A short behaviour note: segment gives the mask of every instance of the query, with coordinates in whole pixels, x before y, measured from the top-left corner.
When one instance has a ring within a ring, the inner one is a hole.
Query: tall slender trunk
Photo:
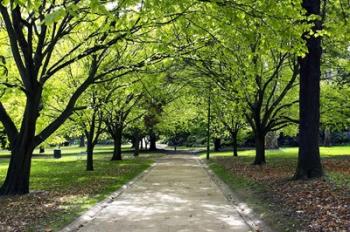
[[[0,195],[20,195],[29,193],[29,183],[31,164],[31,160],[35,146],[34,142],[36,121],[39,114],[39,110],[40,95],[37,95],[27,99],[26,106],[20,131],[16,138],[14,143],[12,146],[10,162],[6,177],[4,182],[0,189]]]
[[[144,148],[143,143],[144,145],[143,141],[143,137],[140,141],[140,149],[143,149]]]
[[[114,148],[113,155],[111,160],[113,161],[118,160],[122,160],[122,134],[123,130],[121,128],[117,128],[116,131],[116,132],[113,136],[114,144]]]
[[[221,139],[219,138],[215,138],[214,141],[214,151],[216,151],[216,152],[220,151],[221,145]]]
[[[320,74],[321,76],[320,66],[322,50],[321,43],[321,38],[312,36],[304,35],[303,37],[306,41],[308,52],[305,57],[299,57],[300,71],[299,112],[300,116],[299,133],[299,147],[298,162],[295,175],[294,176],[295,179],[303,179],[314,178],[323,176],[323,171],[320,159],[319,144],[319,133],[320,111]],[[320,15],[320,0],[303,0],[302,5],[307,12],[307,15],[315,14],[316,15]],[[321,23],[318,19],[314,24],[313,31],[320,30],[322,27]]]
[[[323,142],[324,146],[331,146],[331,132],[329,128],[330,127],[326,127],[324,131],[324,140]]]
[[[237,136],[237,132],[231,132],[232,145],[233,151],[233,156],[237,157],[238,155],[238,147]]]
[[[157,137],[154,131],[152,130],[149,135],[150,137],[150,145],[149,150],[151,151],[155,151],[157,150],[156,143]]]
[[[134,155],[135,157],[139,156],[140,140],[140,138],[138,134],[135,134],[134,137]]]
[[[88,171],[92,171],[94,170],[93,163],[93,155],[94,145],[92,139],[93,138],[88,138],[87,141],[87,157],[86,170]]]
[[[261,165],[266,163],[265,154],[265,137],[264,133],[260,132],[256,132],[255,135],[255,144],[256,152],[255,159],[253,164],[256,165]]]

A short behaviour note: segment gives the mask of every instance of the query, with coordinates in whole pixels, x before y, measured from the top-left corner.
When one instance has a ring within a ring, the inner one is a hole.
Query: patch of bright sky
[[[118,5],[118,2],[116,1],[112,1],[114,2],[109,2],[106,4],[106,8],[107,10],[111,10],[115,9]]]
[[[105,5],[106,9],[110,11],[116,9],[118,6],[118,1],[112,1],[114,2],[109,2]],[[143,5],[142,1],[138,3],[135,6],[131,7],[128,8],[131,9],[135,11],[140,11],[142,7],[142,3]]]

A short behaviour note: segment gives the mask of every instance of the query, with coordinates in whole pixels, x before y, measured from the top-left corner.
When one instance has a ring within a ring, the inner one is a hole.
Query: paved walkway
[[[104,208],[91,220],[85,225],[81,227],[78,231],[85,232],[93,232],[100,231],[107,232],[111,231],[140,232],[174,232],[172,231],[190,232],[211,231],[215,232],[252,231],[236,211],[232,205],[228,202],[219,188],[211,179],[204,168],[200,163],[197,157],[189,155],[168,155],[157,162],[153,169],[135,183],[118,197],[111,202]]]

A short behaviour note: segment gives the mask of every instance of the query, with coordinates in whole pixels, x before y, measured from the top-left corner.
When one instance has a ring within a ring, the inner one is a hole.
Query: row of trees
[[[246,124],[250,127],[255,137],[256,155],[254,164],[262,164],[266,163],[265,154],[265,138],[268,133],[284,130],[289,132],[298,126],[299,158],[295,179],[301,179],[318,177],[323,175],[319,151],[320,120],[326,138],[330,130],[346,129],[348,125],[348,117],[347,108],[339,104],[347,99],[348,86],[344,85],[349,73],[349,28],[346,24],[349,12],[349,7],[345,2],[340,1],[329,4],[318,1],[301,1],[299,9],[296,3],[284,18],[279,14],[278,7],[273,4],[262,2],[250,5],[240,5],[236,2],[206,1],[216,4],[211,10],[216,11],[206,20],[202,20],[203,15],[198,15],[201,19],[191,18],[192,24],[202,32],[208,34],[211,40],[205,48],[192,53],[183,60],[187,70],[183,75],[191,76],[191,84],[195,83],[196,88],[201,88],[211,95],[209,105],[214,106],[215,116],[232,135]],[[322,92],[322,118],[320,118],[320,97],[321,69],[323,69]],[[298,18],[298,11],[302,11],[306,19]],[[321,60],[322,49],[321,41],[323,36],[324,56]],[[201,79],[202,86],[198,85],[199,80],[194,80],[194,76]],[[342,34],[332,35],[338,29]],[[258,4],[261,11],[255,9]],[[212,130],[221,127],[215,126]],[[288,9],[283,5],[283,10]],[[217,132],[213,131],[215,137]]]
[[[22,1],[13,0],[0,2],[1,23],[2,57],[4,72],[2,84],[2,100],[0,106],[0,118],[9,141],[9,146],[11,150],[11,157],[7,175],[5,181],[0,189],[0,195],[29,193],[29,180],[32,154],[34,149],[46,140],[78,110],[87,107],[79,103],[79,99],[88,98],[89,106],[95,107],[101,99],[97,99],[95,86],[104,83],[110,83],[121,77],[158,62],[176,52],[180,54],[186,52],[187,46],[172,46],[173,41],[164,39],[163,43],[168,43],[169,48],[165,49],[155,41],[149,46],[144,46],[149,41],[157,40],[162,29],[174,21],[186,12],[185,6],[179,6],[177,11],[165,10],[166,4],[157,4],[153,1],[124,1],[120,3],[111,2],[69,0],[55,1]],[[91,120],[85,123],[85,132],[89,139],[90,152],[97,137],[96,131],[100,125]],[[100,118],[100,112],[92,110],[91,117],[95,119]],[[15,98],[18,103],[14,109],[11,102]],[[52,104],[52,99],[58,102]]]
[[[24,194],[29,192],[30,167],[33,150],[69,125],[67,130],[83,133],[87,137],[88,170],[93,169],[93,149],[103,131],[107,131],[115,145],[113,159],[121,159],[121,141],[124,129],[129,126],[134,146],[141,139],[142,126],[148,129],[151,149],[155,149],[157,131],[162,128],[176,140],[181,128],[196,128],[194,115],[204,115],[204,107],[198,107],[183,115],[177,106],[184,95],[191,100],[189,106],[203,106],[208,93],[212,97],[208,100],[217,102],[214,109],[219,122],[230,134],[235,145],[239,130],[248,124],[255,135],[256,153],[255,164],[265,164],[265,137],[268,132],[280,130],[294,123],[299,123],[299,160],[295,178],[310,178],[322,175],[318,144],[320,112],[321,38],[328,34],[337,47],[329,46],[327,65],[336,68],[336,76],[348,77],[348,55],[339,59],[338,54],[347,54],[349,33],[347,24],[349,9],[342,1],[321,5],[319,0],[305,0],[293,3],[287,0],[278,2],[256,1],[187,0],[182,2],[144,0],[136,1],[60,0],[30,1],[9,0],[0,2],[1,24],[0,36],[2,41],[0,66],[2,70],[0,116],[11,150],[11,159],[6,178],[0,190],[0,195]],[[178,112],[182,119],[171,118],[172,112]],[[341,30],[343,34],[339,35],[334,32]]]

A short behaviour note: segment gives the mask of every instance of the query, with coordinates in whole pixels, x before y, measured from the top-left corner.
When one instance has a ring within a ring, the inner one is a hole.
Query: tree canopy
[[[204,138],[206,132],[215,134],[211,139],[230,136],[237,156],[237,137],[242,128],[251,131],[255,139],[256,155],[254,163],[259,165],[267,162],[265,158],[265,137],[270,132],[280,132],[286,128],[299,127],[299,141],[300,151],[296,178],[309,178],[322,176],[318,149],[319,129],[328,130],[343,130],[348,128],[348,98],[350,70],[350,49],[349,4],[342,0],[332,2],[307,0],[296,1],[208,0],[163,1],[149,0],[104,1],[96,0],[30,0],[3,0],[0,4],[1,21],[0,28],[0,69],[1,73],[0,90],[0,114],[1,128],[7,140],[7,146],[11,151],[11,160],[6,179],[0,190],[1,195],[28,193],[31,162],[34,149],[43,144],[64,137],[76,137],[84,134],[88,142],[88,170],[92,170],[93,150],[101,135],[114,140],[115,149],[112,160],[121,160],[121,145],[125,136],[130,138],[134,147],[138,149],[143,137],[149,140],[151,149],[156,149],[156,140],[163,137],[175,145],[179,144],[179,135],[189,140],[192,133]],[[207,120],[214,122],[207,132]],[[207,116],[208,105],[213,104]],[[345,103],[338,110],[339,102]]]

